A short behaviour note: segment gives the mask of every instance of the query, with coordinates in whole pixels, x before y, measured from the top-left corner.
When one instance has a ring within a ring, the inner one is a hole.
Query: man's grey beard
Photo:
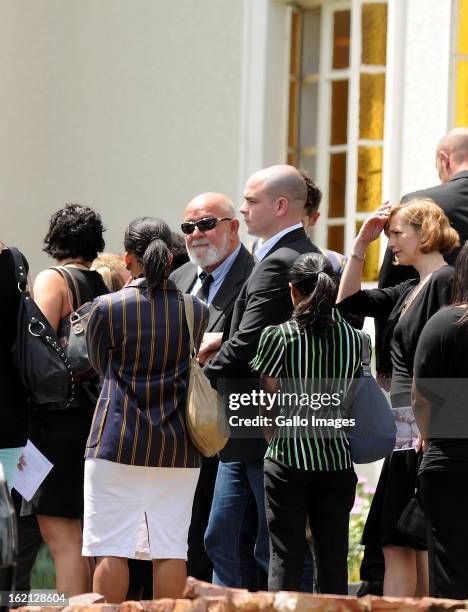
[[[203,268],[214,265],[224,259],[229,248],[229,236],[226,236],[224,243],[218,248],[216,248],[210,244],[205,251],[203,256],[199,256],[197,253],[192,251],[191,249],[187,248],[188,254],[191,262]]]

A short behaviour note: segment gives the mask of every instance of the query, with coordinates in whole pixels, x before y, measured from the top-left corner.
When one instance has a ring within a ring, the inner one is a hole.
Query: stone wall
[[[285,612],[304,611],[325,612],[391,612],[395,610],[406,612],[438,612],[462,610],[468,610],[468,600],[462,601],[427,598],[399,598],[368,596],[362,598],[285,592],[269,593],[265,592],[251,593],[243,589],[232,589],[220,587],[188,578],[183,599],[163,599],[151,601],[129,601],[118,605],[106,604],[99,594],[88,594],[72,598],[67,608],[49,607],[20,607],[19,612],[96,612],[264,612]]]

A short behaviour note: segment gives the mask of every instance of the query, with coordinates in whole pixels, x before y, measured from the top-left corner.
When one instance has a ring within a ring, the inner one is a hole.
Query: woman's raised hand
[[[387,201],[374,211],[364,222],[356,238],[359,243],[366,246],[379,237],[387,222],[389,217],[391,206]]]

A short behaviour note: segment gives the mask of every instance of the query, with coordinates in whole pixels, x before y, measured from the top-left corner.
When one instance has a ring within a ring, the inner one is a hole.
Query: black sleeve
[[[446,360],[449,354],[446,352],[451,350],[450,343],[447,343],[446,331],[450,332],[450,328],[447,328],[447,324],[444,311],[440,311],[428,320],[421,333],[419,339],[415,352],[414,367],[414,383],[418,391],[433,404],[437,405],[442,400],[449,394],[451,385],[450,381],[445,379],[444,356]]]
[[[213,383],[218,379],[230,378],[246,372],[246,366],[255,356],[261,334],[265,327],[282,323],[290,317],[292,310],[292,304],[288,284],[288,271],[291,263],[279,257],[269,257],[263,261],[255,272],[255,276],[246,288],[244,311],[237,330],[223,343],[217,356],[204,368],[204,372]],[[243,293],[239,299],[244,299]]]
[[[337,304],[337,308],[342,312],[357,315],[375,317],[388,317],[394,308],[401,295],[409,286],[407,281],[394,287],[379,289],[361,290],[343,300]]]
[[[444,266],[431,283],[428,299],[428,303],[430,310],[428,314],[428,318],[438,311],[441,307],[450,303],[451,299],[453,274],[453,268],[450,266]]]
[[[441,342],[442,338],[440,332],[439,326],[437,324],[438,318],[436,314],[435,316],[428,320],[423,329],[419,338],[415,354],[414,365],[414,375],[416,379],[421,378],[430,378],[439,376],[439,368],[441,361]]]

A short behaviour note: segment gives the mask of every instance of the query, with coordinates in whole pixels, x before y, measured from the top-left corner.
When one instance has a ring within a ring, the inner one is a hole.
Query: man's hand
[[[204,364],[213,359],[219,350],[221,346],[222,340],[222,332],[209,332],[204,334],[200,348],[198,354],[198,359],[201,364]]]

